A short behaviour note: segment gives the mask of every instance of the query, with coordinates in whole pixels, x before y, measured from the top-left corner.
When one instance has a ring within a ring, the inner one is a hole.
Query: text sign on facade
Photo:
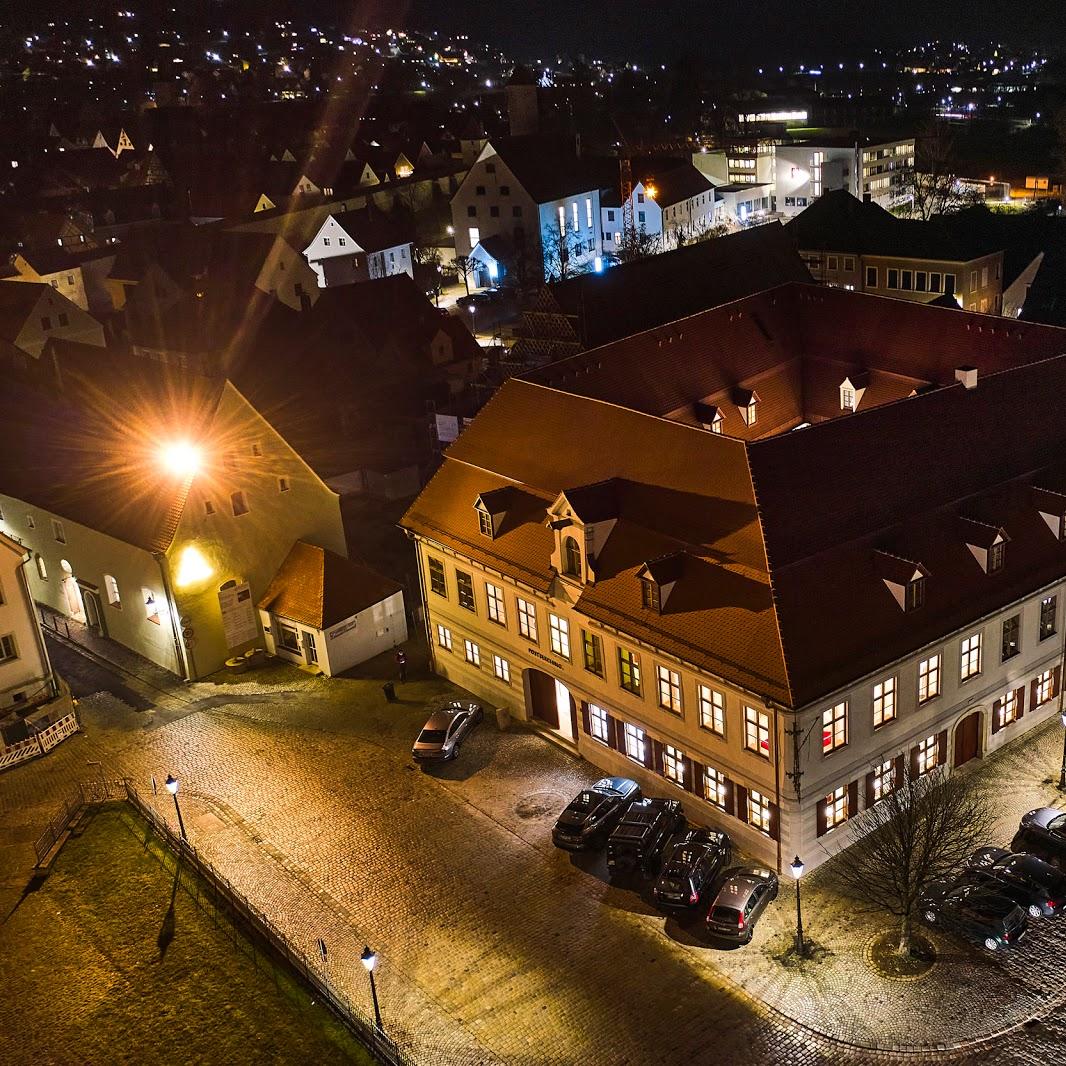
[[[258,638],[259,634],[258,623],[249,584],[245,583],[221,589],[218,594],[227,648],[232,649]]]

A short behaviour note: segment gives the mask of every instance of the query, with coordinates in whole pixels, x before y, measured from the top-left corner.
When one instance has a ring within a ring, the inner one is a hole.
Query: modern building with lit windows
[[[443,465],[402,519],[417,548],[434,669],[611,773],[634,776],[647,792],[682,799],[690,818],[726,829],[744,850],[776,865],[799,853],[811,867],[848,841],[848,820],[900,783],[902,772],[964,766],[1059,712],[1066,592],[1066,425],[1058,398],[1066,384],[1066,331],[791,283],[574,356],[507,382],[446,453]],[[1014,426],[990,447],[989,426]]]
[[[296,542],[307,541],[346,555],[338,498],[229,381],[85,346],[59,342],[48,353],[57,378],[6,383],[0,403],[6,442],[0,470],[0,530],[33,555],[24,569],[33,599],[104,637],[112,639],[178,675],[194,680],[219,669],[227,658],[265,644],[257,604]],[[304,662],[314,662],[315,647],[301,647]]]

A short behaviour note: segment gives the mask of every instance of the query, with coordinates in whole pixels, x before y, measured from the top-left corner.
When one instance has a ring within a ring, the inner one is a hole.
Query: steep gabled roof
[[[529,195],[538,203],[545,203],[556,199],[596,190],[617,183],[617,163],[609,161],[580,158],[574,151],[574,144],[569,139],[544,135],[530,135],[519,137],[493,138],[489,144],[502,159]]]

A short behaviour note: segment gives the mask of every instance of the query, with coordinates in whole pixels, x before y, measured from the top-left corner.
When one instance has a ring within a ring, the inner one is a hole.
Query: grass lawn
[[[116,807],[99,811],[82,836],[69,839],[42,887],[28,895],[0,927],[0,971],[4,974],[0,1008],[0,1063],[353,1063],[368,1066],[374,1062],[341,1024],[287,973],[257,967],[180,887],[174,896],[173,934],[168,943],[166,921],[174,887],[173,874],[161,865],[154,835],[146,852],[144,824],[130,811]]]

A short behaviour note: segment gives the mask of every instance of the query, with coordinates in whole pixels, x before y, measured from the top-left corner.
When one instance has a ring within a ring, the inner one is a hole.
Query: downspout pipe
[[[174,646],[178,665],[185,681],[195,680],[189,661],[189,657],[180,633],[180,620],[169,575],[169,564],[165,553],[153,553],[159,567],[164,594],[167,603]]]

